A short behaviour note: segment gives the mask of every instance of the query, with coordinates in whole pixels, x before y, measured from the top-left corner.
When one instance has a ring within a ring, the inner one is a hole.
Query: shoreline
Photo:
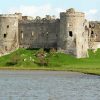
[[[70,72],[81,73],[89,75],[95,75],[100,76],[100,75],[99,71],[98,73],[96,72],[95,73],[93,69],[88,70],[76,69],[66,69],[52,68],[48,68],[44,67],[38,68],[27,68],[21,67],[23,68],[19,67],[20,68],[16,67],[0,67],[0,71],[4,70],[3,71],[9,70],[7,71],[55,71],[60,72],[58,71],[63,72],[61,71],[66,72]],[[99,70],[95,70],[97,71]],[[91,72],[91,70],[92,70],[92,71]]]
[[[37,50],[32,50],[20,49],[16,51],[11,54],[1,57],[0,58],[0,70],[36,70],[53,71],[63,71],[78,72],[86,74],[95,75],[99,75],[100,77],[100,48],[95,54],[91,51],[89,51],[90,58],[89,56],[89,58],[77,59],[69,55],[68,55],[61,53],[54,53],[54,55],[51,55],[46,58],[49,61],[48,64],[43,66],[42,62],[34,55],[39,51]],[[16,57],[19,59],[15,59],[15,60],[19,60],[14,64],[14,58],[16,58]],[[30,60],[30,57],[35,60],[34,62]],[[49,55],[51,53],[49,52],[45,52]],[[23,61],[23,59],[28,59],[25,61]],[[21,55],[25,54],[24,55],[24,56]]]

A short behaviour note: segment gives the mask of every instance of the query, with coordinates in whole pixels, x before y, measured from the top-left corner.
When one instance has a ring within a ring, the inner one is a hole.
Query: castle
[[[70,54],[78,58],[83,58],[88,57],[88,49],[95,49],[100,48],[100,22],[94,21],[88,22],[85,18],[85,14],[81,12],[77,12],[72,8],[69,9],[65,11],[67,12],[61,12],[60,14],[60,18],[56,18],[53,16],[46,15],[46,17],[44,18],[40,18],[38,15],[34,20],[32,17],[28,16],[22,16],[22,14],[21,13],[9,14],[1,14],[0,17],[0,54],[1,56],[9,53],[19,48],[54,48],[58,50],[59,52],[63,52],[69,54]]]

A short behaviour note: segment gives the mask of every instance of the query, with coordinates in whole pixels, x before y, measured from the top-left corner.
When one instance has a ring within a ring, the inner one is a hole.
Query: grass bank
[[[10,54],[6,55],[2,57],[0,57],[0,69],[5,70],[5,69],[8,70],[52,70],[57,71],[55,70],[62,71],[71,71],[80,72],[88,74],[91,74],[100,75],[100,49],[95,53],[94,53],[91,51],[89,51],[89,56],[90,54],[89,58],[76,59],[76,58],[70,55],[68,55],[61,53],[57,53],[55,52],[51,53],[48,51],[45,52],[46,56],[45,59],[42,59],[37,56],[37,55],[39,52],[39,50],[32,50],[20,49]],[[48,64],[46,64],[42,62],[46,62]]]

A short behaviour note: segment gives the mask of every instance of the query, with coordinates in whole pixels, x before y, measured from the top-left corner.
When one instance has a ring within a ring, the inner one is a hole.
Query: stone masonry
[[[17,16],[12,14],[13,15],[0,15],[0,55],[4,55],[11,52],[12,51],[17,50],[15,49],[19,47],[18,38],[18,20]]]
[[[29,16],[22,16],[22,14],[20,13],[0,15],[0,54],[1,56],[9,53],[19,48],[48,48],[46,49],[54,48],[58,50],[58,52],[63,52],[67,54],[70,54],[78,58],[83,58],[88,57],[88,49],[95,49],[99,48],[100,42],[100,22],[95,21],[88,22],[85,18],[85,14],[81,12],[77,12],[72,8],[69,9],[65,11],[67,12],[61,12],[60,14],[60,18],[56,18],[53,16],[46,15],[45,19],[38,16],[35,19]]]

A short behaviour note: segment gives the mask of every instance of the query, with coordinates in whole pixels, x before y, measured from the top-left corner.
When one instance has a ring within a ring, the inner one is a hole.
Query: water
[[[42,71],[0,71],[0,100],[100,100],[100,76],[88,75],[78,73],[66,72],[56,72],[50,71],[52,72]]]

